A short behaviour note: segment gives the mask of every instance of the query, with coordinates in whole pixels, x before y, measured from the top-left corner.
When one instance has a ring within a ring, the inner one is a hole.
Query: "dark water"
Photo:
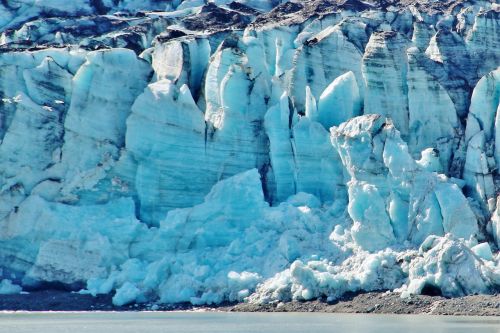
[[[339,332],[356,333],[400,333],[500,333],[500,318],[460,317],[442,317],[421,315],[417,316],[328,314],[292,313],[283,313],[279,314],[265,313],[250,314],[238,313],[143,313],[124,312],[120,313],[6,313],[0,314],[0,333],[75,333],[86,332],[109,333],[135,333],[140,332],[155,333],[159,332],[172,333],[200,333],[217,332],[240,333],[317,333],[328,332],[335,333]]]

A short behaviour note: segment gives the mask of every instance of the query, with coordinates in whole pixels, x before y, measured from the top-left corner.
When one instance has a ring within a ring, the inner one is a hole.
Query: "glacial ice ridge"
[[[395,290],[404,297],[433,291],[448,297],[500,291],[500,198],[499,194],[500,136],[500,7],[493,1],[442,2],[403,0],[397,2],[348,0],[280,1],[50,1],[36,2],[26,0],[0,2],[0,294],[44,288],[63,287],[94,295],[112,293],[115,306],[138,302],[213,304],[240,302],[268,303],[322,298],[333,301],[347,292]]]

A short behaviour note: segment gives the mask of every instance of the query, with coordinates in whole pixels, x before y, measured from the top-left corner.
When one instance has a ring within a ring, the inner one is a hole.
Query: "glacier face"
[[[306,2],[261,0],[232,1],[42,1],[19,0],[0,2],[0,294],[60,285],[94,295],[113,292],[115,305],[151,301],[170,303],[216,304],[227,301],[271,302],[325,298],[333,300],[350,291],[395,290],[406,296],[437,288],[445,296],[496,292],[500,287],[500,199],[499,193],[500,135],[500,7],[491,0],[447,3],[405,0],[396,3],[324,0]]]

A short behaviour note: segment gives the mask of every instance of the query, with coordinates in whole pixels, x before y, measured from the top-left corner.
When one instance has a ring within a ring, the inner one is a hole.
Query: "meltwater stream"
[[[222,332],[235,333],[289,333],[308,332],[321,333],[325,332],[334,333],[340,332],[355,333],[418,333],[424,332],[441,333],[459,333],[463,332],[486,333],[500,333],[500,318],[485,317],[445,317],[421,315],[417,316],[385,315],[324,314],[286,313],[254,313],[250,314],[236,313],[134,313],[130,312],[118,313],[103,313],[8,313],[0,314],[0,332],[17,333],[84,333],[88,332],[97,333],[137,333],[142,332],[155,333],[159,332],[178,333],[218,333]]]

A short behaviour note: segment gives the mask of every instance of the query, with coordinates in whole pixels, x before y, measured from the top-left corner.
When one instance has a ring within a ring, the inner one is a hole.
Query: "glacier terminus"
[[[269,0],[3,0],[0,9],[0,295],[58,286],[85,294],[112,294],[115,306],[148,302],[205,305],[239,302],[262,304],[320,299],[335,301],[347,293],[391,290],[406,298],[433,290],[446,297],[500,293],[500,5],[494,0],[321,0],[301,1]]]

